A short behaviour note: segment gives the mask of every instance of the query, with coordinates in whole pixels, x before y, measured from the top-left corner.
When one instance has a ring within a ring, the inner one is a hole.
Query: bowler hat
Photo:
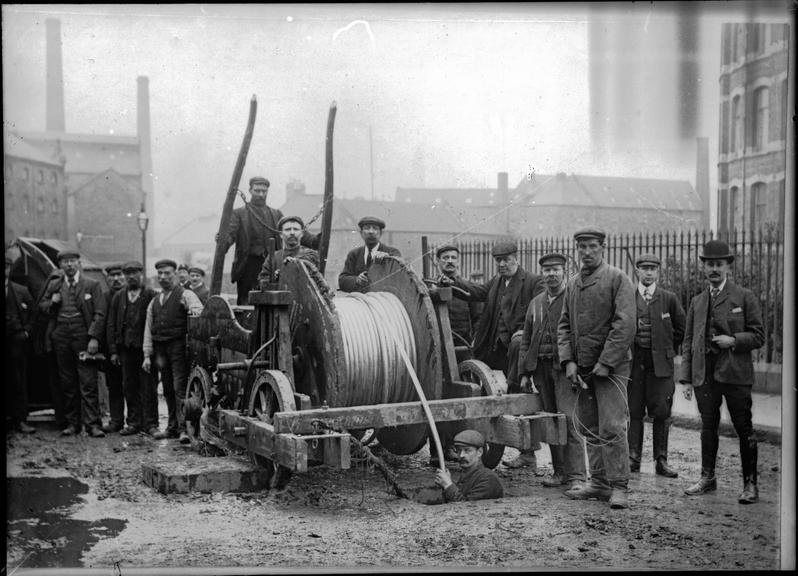
[[[452,251],[456,251],[459,255],[459,249],[457,246],[450,244],[446,244],[437,248],[436,253],[436,258],[440,258],[441,254],[445,252]]]
[[[540,266],[562,265],[564,266],[567,262],[567,258],[563,254],[555,252],[551,252],[544,255],[540,258],[538,262]]]
[[[168,259],[160,259],[155,264],[155,270],[159,269],[163,267],[171,267],[177,269],[177,264],[174,260]]]
[[[485,444],[485,438],[479,431],[471,429],[463,430],[455,436],[453,440],[454,445],[465,445],[479,448],[483,448]]]
[[[515,242],[507,241],[502,242],[497,242],[492,249],[491,253],[494,258],[497,257],[511,255],[517,253],[517,247]]]
[[[75,258],[79,260],[80,256],[79,252],[73,249],[63,249],[57,253],[57,261],[61,261],[62,259],[69,258]]]
[[[115,263],[107,265],[104,269],[107,275],[109,275],[115,272],[122,272],[122,264],[120,263]]]
[[[284,223],[292,221],[297,222],[301,228],[305,227],[303,220],[298,216],[292,216],[283,216],[278,222],[278,230],[281,230]]]
[[[192,266],[188,268],[188,272],[190,273],[194,272],[200,274],[201,276],[205,276],[205,270],[202,268],[198,266]]]
[[[122,272],[140,271],[144,270],[143,269],[143,264],[138,261],[129,261],[124,263],[122,267]]]
[[[645,264],[661,266],[661,261],[659,257],[655,254],[651,253],[644,253],[639,255],[635,261],[635,268]]]
[[[704,245],[702,253],[699,257],[702,261],[711,260],[724,259],[730,263],[734,261],[735,257],[731,252],[729,246],[726,242],[719,240],[710,240]]]
[[[386,223],[381,219],[377,217],[371,216],[362,217],[358,223],[358,227],[362,229],[365,225],[370,224],[375,225],[382,230],[386,227]]]
[[[265,184],[268,188],[270,185],[270,183],[268,179],[264,177],[260,176],[256,176],[251,178],[250,177],[249,183],[250,189],[253,185],[258,184]]]
[[[598,227],[589,226],[591,227],[586,227],[579,230],[574,234],[574,239],[577,241],[581,239],[590,239],[594,238],[602,242],[606,239],[606,232]]]

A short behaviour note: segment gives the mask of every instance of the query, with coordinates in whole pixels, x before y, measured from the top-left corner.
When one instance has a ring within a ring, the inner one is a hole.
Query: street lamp
[[[82,250],[81,249],[81,243],[84,236],[83,232],[81,231],[77,231],[76,234],[76,238],[78,251]]]
[[[149,217],[146,212],[143,201],[141,204],[140,211],[137,217],[137,225],[142,234],[142,266],[143,264],[145,278],[147,277],[146,258],[146,232],[148,225]]]

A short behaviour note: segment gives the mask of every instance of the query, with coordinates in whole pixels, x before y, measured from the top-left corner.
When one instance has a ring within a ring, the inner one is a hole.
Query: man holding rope
[[[577,403],[577,427],[585,434],[591,479],[586,484],[572,487],[564,493],[572,499],[597,499],[609,502],[612,509],[628,508],[629,451],[627,440],[627,382],[630,374],[631,348],[636,330],[636,310],[634,288],[630,279],[619,269],[603,261],[606,233],[598,228],[590,227],[577,231],[574,236],[582,266],[580,273],[568,282],[558,327],[558,349],[560,362],[573,386],[580,386]]]

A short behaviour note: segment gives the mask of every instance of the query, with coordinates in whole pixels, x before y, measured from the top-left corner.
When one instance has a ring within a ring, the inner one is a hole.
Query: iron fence
[[[659,283],[679,296],[686,311],[692,298],[707,286],[699,257],[703,244],[712,239],[722,239],[729,244],[735,256],[731,274],[733,282],[750,289],[759,297],[766,334],[765,345],[754,353],[755,361],[781,363],[783,324],[784,241],[782,232],[774,226],[755,231],[737,230],[715,234],[711,231],[679,231],[609,235],[606,242],[605,261],[621,269],[635,282],[634,258],[645,251],[657,254],[662,262]],[[568,258],[567,272],[569,276],[578,272],[579,266],[576,245],[572,237],[518,238],[518,257],[522,267],[539,273],[538,258],[549,252],[560,252]],[[462,276],[477,281],[487,281],[496,274],[496,265],[490,253],[495,241],[466,241],[459,244]],[[431,246],[424,258],[429,258],[430,270],[435,270],[434,255],[437,246]]]

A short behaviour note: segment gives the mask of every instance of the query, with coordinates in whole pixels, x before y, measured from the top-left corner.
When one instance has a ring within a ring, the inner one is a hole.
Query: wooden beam
[[[273,418],[275,432],[280,433],[307,434],[315,432],[313,423],[318,420],[333,430],[351,430],[387,427],[427,423],[421,402],[400,403],[336,408],[324,408],[302,411],[276,413]],[[539,398],[530,394],[507,394],[509,395],[465,398],[457,398],[429,401],[429,406],[434,420],[440,422],[497,417],[503,415],[515,415],[532,414],[539,406]]]
[[[469,422],[468,426],[482,432],[485,436],[487,441],[521,449],[529,449],[539,442],[543,442],[552,445],[562,445],[566,444],[567,426],[564,414],[558,414],[541,412],[533,415],[517,416],[504,415],[490,420],[474,421]]]

